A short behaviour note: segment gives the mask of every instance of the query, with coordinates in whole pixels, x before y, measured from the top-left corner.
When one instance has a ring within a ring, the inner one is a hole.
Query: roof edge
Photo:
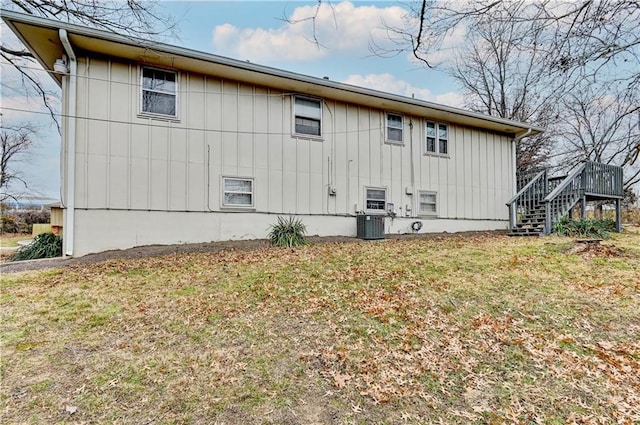
[[[67,23],[7,10],[0,8],[0,15],[25,46],[30,47],[28,43],[14,25],[14,22],[57,30],[64,29],[68,32],[84,36],[93,37],[107,41],[150,49],[179,56],[211,62],[248,71],[269,75],[275,77],[294,80],[318,86],[406,104],[414,106],[427,108],[464,117],[496,124],[514,127],[522,130],[513,136],[518,137],[529,132],[533,135],[544,132],[545,128],[513,120],[497,117],[424,100],[415,99],[400,95],[310,76],[267,66],[221,56],[214,54],[131,36],[127,36],[71,23]],[[46,68],[41,59],[36,59]]]

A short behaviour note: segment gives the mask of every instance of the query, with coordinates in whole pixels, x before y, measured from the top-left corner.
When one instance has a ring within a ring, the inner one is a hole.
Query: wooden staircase
[[[516,223],[510,230],[508,234],[510,236],[538,236],[544,234],[545,218],[545,209],[544,204],[535,203],[532,207],[523,212]]]
[[[548,177],[548,169],[544,168],[520,173],[518,177],[518,193],[508,202],[510,222],[510,236],[537,236],[549,234],[553,231],[553,226],[563,217],[569,213],[576,204],[581,203],[581,211],[584,219],[586,202],[593,200],[613,200],[616,204],[616,222],[618,230],[621,231],[620,216],[620,201],[623,196],[623,172],[621,167],[587,161],[574,168],[567,176],[555,177]]]

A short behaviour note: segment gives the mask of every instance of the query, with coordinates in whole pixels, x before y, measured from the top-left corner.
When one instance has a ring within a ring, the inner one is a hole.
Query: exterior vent
[[[361,214],[357,216],[357,237],[361,239],[370,240],[381,239],[385,238],[384,228],[385,216],[383,215],[377,215]]]

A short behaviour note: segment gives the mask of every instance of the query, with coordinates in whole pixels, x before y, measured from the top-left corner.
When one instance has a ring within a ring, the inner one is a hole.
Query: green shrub
[[[17,261],[34,259],[58,257],[62,256],[62,238],[51,233],[44,233],[35,237],[33,241],[29,245],[19,248],[11,258],[11,261]]]
[[[32,233],[33,224],[44,224],[50,222],[50,210],[37,210],[15,211],[10,211],[6,209],[2,211],[0,222],[3,233]]]
[[[607,239],[609,236],[609,232],[612,232],[616,230],[616,224],[614,220],[608,219],[604,219],[598,220],[594,219],[576,220],[572,220],[567,217],[564,217],[554,225],[554,232],[560,236],[576,237],[583,238],[588,238]]]
[[[14,217],[10,215],[4,215],[4,214],[0,216],[0,221],[1,233],[19,233],[20,225]]]
[[[27,210],[27,211],[19,213],[20,216],[24,221],[26,225],[26,233],[31,233],[33,228],[33,224],[42,224],[50,222],[50,210]]]
[[[273,245],[284,247],[293,247],[309,243],[305,237],[306,227],[300,219],[292,217],[286,218],[279,216],[276,224],[271,226],[268,236],[271,243]]]

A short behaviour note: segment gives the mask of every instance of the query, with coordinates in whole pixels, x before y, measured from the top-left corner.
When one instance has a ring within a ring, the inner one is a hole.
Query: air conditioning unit
[[[385,237],[384,227],[385,221],[385,215],[358,214],[357,217],[357,237],[361,239],[369,240],[384,239]]]

